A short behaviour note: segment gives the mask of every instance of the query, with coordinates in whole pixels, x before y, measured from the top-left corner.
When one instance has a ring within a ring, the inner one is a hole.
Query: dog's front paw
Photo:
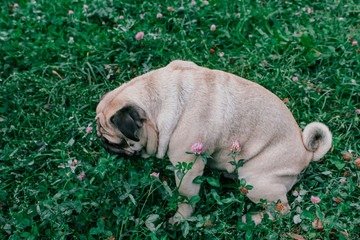
[[[263,214],[262,213],[259,213],[251,215],[251,220],[256,224],[254,225],[259,225],[262,221],[263,217]],[[243,223],[247,223],[246,216],[247,215],[243,215],[242,217],[242,221]]]
[[[185,220],[185,218],[179,214],[177,212],[174,216],[169,219],[169,222],[172,226],[177,225],[181,222]]]
[[[144,152],[142,152],[141,155],[142,158],[146,159],[150,157],[150,155]]]
[[[171,217],[168,221],[171,226],[173,226],[179,223],[179,222],[177,219],[176,221],[174,217]]]
[[[164,158],[165,154],[166,153],[159,152],[156,154],[156,158],[160,159]]]

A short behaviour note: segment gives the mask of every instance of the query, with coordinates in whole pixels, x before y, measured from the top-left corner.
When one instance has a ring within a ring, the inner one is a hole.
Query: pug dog
[[[286,194],[296,182],[299,174],[313,161],[317,161],[327,153],[332,144],[332,135],[327,126],[317,122],[309,123],[302,132],[290,111],[278,97],[258,84],[226,72],[201,67],[192,62],[176,60],[166,66],[137,77],[106,94],[99,103],[96,110],[97,134],[108,152],[122,156],[141,155],[144,159],[154,154],[159,158],[163,158],[166,154],[174,166],[183,162],[189,163],[194,162],[194,156],[187,153],[193,144],[199,142],[203,143],[204,151],[212,156],[206,164],[212,168],[234,173],[237,168],[229,162],[233,161],[229,155],[232,144],[237,141],[242,149],[238,158],[244,160],[243,166],[238,168],[237,176],[253,186],[246,196],[255,203],[259,203],[261,198],[269,202],[280,200],[283,206],[283,213],[290,210]],[[196,161],[192,168],[184,177],[179,188],[179,193],[189,199],[199,194],[200,186],[192,181],[197,177],[203,175],[205,165],[204,161]],[[179,202],[176,214],[169,221],[175,223],[191,216],[195,206],[186,202]],[[252,214],[252,219],[257,225],[261,222],[264,213]],[[175,177],[177,185],[181,182]]]

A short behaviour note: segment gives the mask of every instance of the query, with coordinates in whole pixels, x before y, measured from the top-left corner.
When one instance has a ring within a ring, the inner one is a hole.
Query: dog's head
[[[156,152],[158,136],[155,126],[148,120],[144,110],[134,103],[127,103],[118,99],[112,101],[108,100],[114,96],[105,95],[98,105],[96,118],[97,124],[97,134],[106,150],[111,154],[115,154],[120,156],[127,157],[140,154],[141,153],[143,157],[147,157]]]

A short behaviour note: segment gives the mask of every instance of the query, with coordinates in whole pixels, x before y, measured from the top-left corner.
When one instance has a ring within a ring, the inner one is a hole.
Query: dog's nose
[[[127,146],[124,142],[123,142],[119,144],[112,143],[108,141],[105,137],[100,137],[100,139],[104,148],[108,152],[112,155],[117,155],[120,157],[129,157],[134,155],[134,152],[130,152],[123,149]]]

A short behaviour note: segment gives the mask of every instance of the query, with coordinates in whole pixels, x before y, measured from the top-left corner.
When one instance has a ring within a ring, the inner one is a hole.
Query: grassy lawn
[[[360,6],[358,1],[319,0],[307,1],[193,0],[178,1],[102,0],[3,0],[0,11],[0,239],[271,239],[360,239]],[[261,210],[239,191],[238,183],[223,178],[222,173],[206,168],[206,174],[223,183],[219,188],[210,182],[203,184],[195,213],[190,219],[171,229],[166,222],[176,211],[177,199],[175,180],[168,159],[116,159],[105,152],[96,136],[94,116],[97,104],[104,93],[139,75],[164,66],[174,59],[191,60],[199,65],[230,72],[261,84],[285,101],[301,128],[313,121],[325,122],[333,133],[333,147],[320,162],[312,162],[288,196],[292,208],[291,213],[271,221],[267,219],[260,225],[241,223],[241,215]],[[312,203],[311,196],[320,197],[321,203]],[[136,34],[143,32],[143,38],[137,41]],[[160,173],[159,178],[149,174]]]

